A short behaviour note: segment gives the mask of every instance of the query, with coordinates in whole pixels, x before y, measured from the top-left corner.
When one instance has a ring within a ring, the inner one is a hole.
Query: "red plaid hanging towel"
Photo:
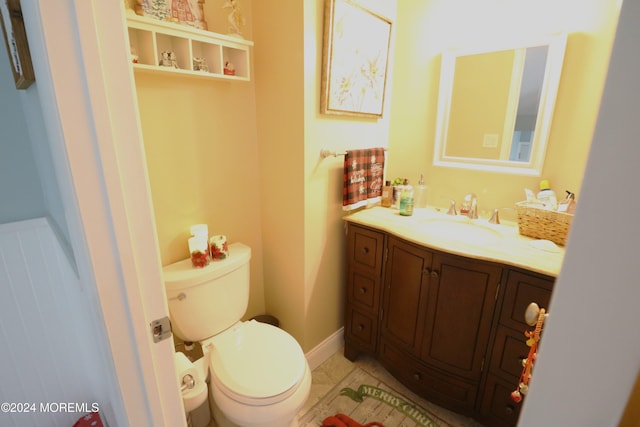
[[[381,147],[356,150],[348,150],[345,155],[344,166],[343,205],[343,210],[351,210],[371,204],[380,200],[382,192],[384,173],[385,149]]]

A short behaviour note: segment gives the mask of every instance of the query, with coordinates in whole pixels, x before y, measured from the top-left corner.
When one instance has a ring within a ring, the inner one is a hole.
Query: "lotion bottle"
[[[540,190],[537,195],[537,199],[544,205],[544,209],[551,210],[557,210],[558,204],[555,192],[550,188],[550,184],[548,180],[542,180],[540,183]]]
[[[391,181],[387,180],[384,185],[382,189],[381,202],[381,206],[384,207],[391,207],[393,198],[393,188],[391,185]]]

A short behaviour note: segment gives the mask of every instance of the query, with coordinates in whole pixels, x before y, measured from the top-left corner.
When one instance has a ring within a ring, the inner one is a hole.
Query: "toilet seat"
[[[305,373],[306,361],[304,354],[296,340],[286,332],[274,326],[253,320],[246,322],[240,322],[220,334],[201,342],[204,348],[208,348],[210,356],[209,368],[213,385],[230,398],[241,403],[257,406],[270,405],[285,399],[295,392]]]

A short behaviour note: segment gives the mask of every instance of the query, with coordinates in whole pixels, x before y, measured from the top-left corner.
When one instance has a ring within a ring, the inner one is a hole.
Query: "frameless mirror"
[[[434,159],[433,165],[529,175],[541,175],[563,61],[567,35],[553,35],[526,42],[505,44],[489,49],[472,48],[451,50],[443,53],[441,71]]]

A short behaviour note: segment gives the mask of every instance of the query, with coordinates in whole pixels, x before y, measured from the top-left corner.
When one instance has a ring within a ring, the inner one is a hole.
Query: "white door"
[[[70,228],[79,229],[85,241],[72,243],[81,279],[95,284],[105,325],[104,334],[108,340],[116,373],[113,388],[120,391],[123,401],[114,404],[115,409],[124,408],[125,414],[118,414],[111,424],[141,427],[186,426],[173,363],[173,343],[171,337],[154,344],[149,323],[169,315],[161,275],[161,267],[157,244],[132,72],[128,62],[128,49],[122,0],[21,0],[34,65],[40,72],[36,84],[42,100],[44,120],[51,141],[54,161],[58,168],[58,177],[68,178],[67,190],[74,196],[63,202],[76,204],[79,214],[69,214]]]

